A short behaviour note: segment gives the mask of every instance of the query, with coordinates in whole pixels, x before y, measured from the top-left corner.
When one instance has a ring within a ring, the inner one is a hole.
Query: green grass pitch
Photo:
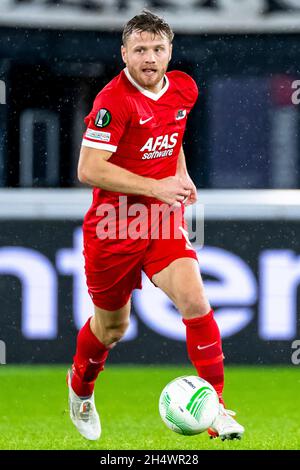
[[[66,366],[0,366],[0,449],[89,449],[106,450],[121,449],[186,450],[217,449],[221,450],[234,449],[300,449],[300,415],[299,400],[300,376],[298,367],[226,367],[226,386],[224,395],[228,408],[238,412],[238,419],[247,429],[242,441],[230,441],[210,440],[206,432],[196,436],[182,436],[172,432],[161,421],[158,411],[158,401],[161,390],[171,380],[182,375],[195,375],[194,369],[187,367],[128,366],[124,367],[108,365],[99,377],[96,388],[96,401],[102,424],[102,435],[100,441],[90,442],[80,436],[69,419],[67,407],[67,389],[65,381]]]

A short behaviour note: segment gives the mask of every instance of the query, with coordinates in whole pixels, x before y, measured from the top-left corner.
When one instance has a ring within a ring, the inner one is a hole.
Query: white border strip
[[[198,190],[198,202],[204,205],[205,220],[300,220],[300,191],[296,190]],[[92,189],[0,189],[0,220],[21,220],[25,219],[44,220],[48,219],[67,220],[82,220],[92,201]],[[193,215],[193,206],[186,208],[186,217],[189,221]]]
[[[256,15],[249,17],[239,14],[235,16],[221,11],[208,12],[203,9],[196,10],[192,9],[179,10],[175,12],[157,9],[156,13],[165,17],[175,31],[179,33],[274,33],[292,33],[300,31],[300,14],[296,12],[284,12],[262,16]],[[86,30],[104,31],[117,30],[122,31],[125,23],[133,16],[139,12],[140,8],[129,9],[124,12],[116,11],[104,11],[100,14],[91,13],[83,10],[75,10],[69,7],[49,8],[27,5],[17,6],[9,10],[0,6],[0,26],[21,26],[32,28]]]
[[[102,150],[106,150],[111,152],[115,152],[117,150],[117,146],[114,146],[114,145],[97,142],[91,141],[87,139],[82,139],[82,145],[88,147]]]

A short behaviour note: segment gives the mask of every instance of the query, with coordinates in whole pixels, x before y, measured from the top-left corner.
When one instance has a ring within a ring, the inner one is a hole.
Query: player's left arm
[[[186,161],[185,156],[182,145],[181,146],[180,151],[178,157],[177,165],[176,174],[183,182],[187,182],[191,184],[192,184],[192,189],[190,190],[190,194],[186,199],[184,202],[185,206],[191,205],[195,203],[196,202],[198,198],[197,193],[197,189],[188,173],[186,165]]]

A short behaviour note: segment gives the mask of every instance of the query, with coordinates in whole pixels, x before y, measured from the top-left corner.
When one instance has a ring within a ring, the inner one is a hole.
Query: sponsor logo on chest
[[[178,139],[178,132],[170,134],[168,134],[156,137],[150,137],[144,145],[140,150],[140,152],[144,152],[141,159],[148,159],[159,158],[163,157],[172,156],[175,147]]]

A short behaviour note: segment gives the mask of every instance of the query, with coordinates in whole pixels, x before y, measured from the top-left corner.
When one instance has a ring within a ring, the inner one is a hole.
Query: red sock
[[[191,361],[195,367],[199,376],[211,383],[215,389],[219,397],[220,402],[223,403],[222,395],[224,384],[224,371],[222,346],[219,328],[213,316],[213,309],[208,314],[200,317],[189,319],[183,319],[183,322],[186,326],[187,348],[188,354]]]
[[[77,337],[77,344],[76,353],[74,357],[74,362],[72,366],[72,379],[71,384],[72,388],[77,395],[81,397],[87,397],[93,394],[95,381],[100,371],[102,371],[109,352],[111,348],[108,348],[100,342],[92,332],[90,328],[90,322],[91,318],[89,318],[85,325],[80,330]]]

